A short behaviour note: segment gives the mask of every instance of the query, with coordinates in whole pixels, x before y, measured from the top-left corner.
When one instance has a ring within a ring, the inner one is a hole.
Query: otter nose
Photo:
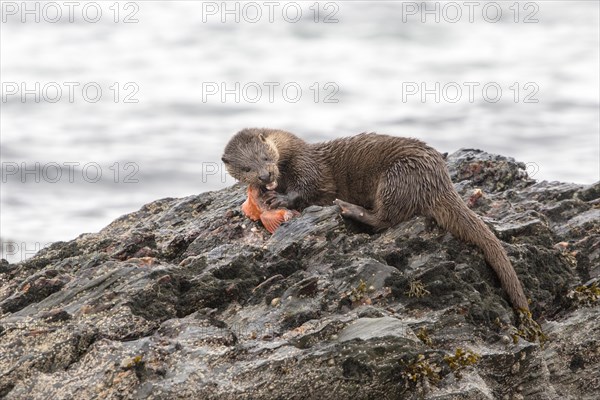
[[[260,175],[259,178],[260,181],[264,183],[269,183],[271,180],[272,175],[269,171],[269,173],[265,173]]]

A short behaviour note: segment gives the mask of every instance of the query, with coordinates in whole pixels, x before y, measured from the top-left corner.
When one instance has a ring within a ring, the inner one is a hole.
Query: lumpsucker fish
[[[272,235],[282,223],[290,220],[300,213],[297,211],[284,208],[270,209],[269,208],[262,198],[262,191],[260,187],[252,185],[248,186],[248,197],[242,205],[242,211],[248,218],[254,221],[260,220],[265,228],[266,228]]]

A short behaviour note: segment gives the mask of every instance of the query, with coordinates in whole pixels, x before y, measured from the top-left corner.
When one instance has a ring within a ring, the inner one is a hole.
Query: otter
[[[264,200],[272,208],[302,209],[310,205],[338,205],[343,216],[367,225],[378,232],[418,215],[431,217],[443,228],[462,240],[477,245],[482,251],[487,262],[495,272],[515,309],[529,312],[528,302],[519,279],[500,241],[487,226],[463,201],[453,186],[442,154],[418,139],[366,133],[311,145],[291,133],[280,130],[255,128],[240,130],[226,145],[222,159],[229,174],[241,182],[265,188]]]

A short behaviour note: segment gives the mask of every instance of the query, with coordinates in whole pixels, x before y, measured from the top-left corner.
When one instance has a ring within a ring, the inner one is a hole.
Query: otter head
[[[264,130],[258,129],[244,129],[233,136],[225,148],[222,160],[229,174],[241,182],[251,185],[264,187],[268,190],[274,190],[277,186],[277,179],[279,175],[279,171],[277,165],[279,155],[276,147],[267,137]]]

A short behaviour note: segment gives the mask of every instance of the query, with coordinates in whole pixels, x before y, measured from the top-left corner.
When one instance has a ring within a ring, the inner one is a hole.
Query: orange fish
[[[261,192],[260,188],[252,185],[248,186],[248,197],[242,206],[242,210],[245,215],[252,220],[256,221],[260,219],[263,225],[270,233],[274,233],[276,229],[280,226],[282,222],[291,220],[295,216],[300,214],[296,211],[283,208],[271,210],[264,202],[261,197]]]

